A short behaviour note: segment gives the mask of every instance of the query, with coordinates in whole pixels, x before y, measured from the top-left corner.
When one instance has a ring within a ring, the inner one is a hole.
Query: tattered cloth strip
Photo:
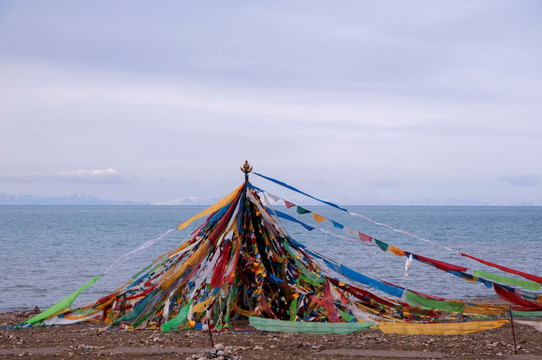
[[[234,311],[243,316],[244,316],[248,317],[257,315],[257,313],[256,311],[244,310],[238,307],[235,302],[232,302],[231,306]]]
[[[342,208],[337,205],[333,203],[322,200],[312,196],[293,187],[285,183],[280,181],[263,175],[258,173],[254,172],[254,174],[270,181],[289,189],[309,197],[313,199],[323,203],[341,210],[347,212],[347,210]]]
[[[120,265],[124,263],[140,252],[153,245],[175,231],[172,229],[158,237],[147,241],[134,250],[125,254],[116,259],[102,274],[95,277],[90,281],[64,299],[32,318],[24,322],[24,324],[33,324],[60,313],[70,308],[70,307],[77,297],[86,289],[97,281],[102,276],[108,273]]]
[[[410,290],[406,290],[405,295],[405,299],[408,303],[415,304],[422,306],[429,309],[435,309],[444,310],[450,312],[455,312],[460,313],[464,312],[465,308],[465,302],[447,300],[445,299],[431,299],[426,295],[418,294]]]
[[[479,321],[455,323],[435,323],[429,324],[407,323],[379,322],[378,328],[385,334],[398,334],[421,335],[459,335],[491,329],[498,328],[508,322],[508,320],[501,320],[497,321]]]
[[[516,323],[523,324],[531,326],[540,332],[542,332],[542,322],[538,321],[533,321],[519,320],[515,320]]]
[[[412,254],[409,254],[405,263],[405,270],[404,275],[405,277],[409,277],[409,270],[413,259]]]
[[[506,272],[522,276],[523,277],[532,281],[542,284],[542,277],[534,275],[520,271],[497,264],[478,258],[475,257],[464,253],[461,253],[462,256],[467,257],[474,260],[486,265],[494,267]]]
[[[39,314],[24,322],[26,324],[33,324],[60,313],[64,311],[69,308],[76,298],[88,287],[95,283],[101,276],[97,276],[67,297]]]
[[[274,210],[275,214],[279,217],[299,224],[309,231],[315,230],[313,229],[315,228],[304,223],[289,215],[284,213],[277,210]]]
[[[496,281],[502,284],[516,285],[530,290],[537,291],[541,288],[541,284],[534,282],[526,280],[518,279],[509,277],[485,272],[476,270],[474,270],[473,275],[477,277],[483,277],[492,280]]]
[[[448,271],[459,271],[464,272],[468,270],[468,268],[440,261],[426,257],[416,254],[412,254],[415,258],[417,260],[436,267],[437,268],[441,270]]]
[[[466,303],[465,307],[464,314],[469,315],[503,315],[507,313],[510,308],[506,305],[498,305],[478,304]]]
[[[518,307],[513,307],[514,310],[527,311],[537,311],[542,310],[542,302],[528,300],[523,298],[520,295],[516,294],[505,287],[494,284],[493,286],[496,293],[500,298],[508,302],[518,305]]]
[[[176,330],[186,319],[189,313],[190,308],[193,300],[192,299],[179,311],[178,315],[166,322],[161,325],[161,331],[164,332],[168,332],[172,330]]]
[[[225,206],[230,203],[234,200],[236,196],[244,185],[241,185],[225,197],[218,202],[208,208],[202,212],[196,215],[184,222],[178,226],[178,230],[182,230],[191,224],[195,220],[200,218],[211,214]]]
[[[376,323],[370,322],[333,323],[325,322],[313,322],[291,321],[278,320],[255,317],[249,317],[250,325],[258,330],[273,332],[298,333],[313,334],[347,334],[368,328],[374,325]]]
[[[102,276],[106,274],[135,256],[137,254],[153,245],[175,231],[174,229],[171,229],[162,235],[156,238],[147,241],[141,245],[136,249],[121,256],[102,273]]]
[[[137,254],[153,245],[176,230],[172,229],[158,237],[147,241],[134,250],[122,255],[113,262],[107,269],[87,283],[85,284],[79,289],[67,297],[36,316],[26,321],[25,324],[33,324],[52,316],[60,313],[70,308],[71,305],[82,292],[97,281],[101,277],[127,261]]]
[[[512,314],[513,316],[524,317],[542,317],[542,311],[520,311],[512,310]]]

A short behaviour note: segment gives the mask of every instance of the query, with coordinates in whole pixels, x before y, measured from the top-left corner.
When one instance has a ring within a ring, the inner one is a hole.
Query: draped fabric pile
[[[263,201],[264,192],[247,181],[222,200],[179,226],[179,230],[186,228],[192,221],[208,216],[180,247],[164,254],[120,288],[92,304],[79,308],[71,308],[74,299],[87,287],[93,284],[99,276],[51,308],[25,322],[26,326],[39,325],[67,324],[84,321],[100,321],[111,327],[130,329],[149,327],[167,331],[192,328],[200,329],[210,326],[216,329],[229,328],[235,318],[249,318],[264,330],[299,328],[301,332],[331,332],[344,333],[386,322],[422,325],[426,323],[448,323],[456,321],[480,320],[480,316],[503,315],[509,307],[479,304],[434,297],[368,277],[309,249],[289,236],[278,224],[279,217],[301,223],[308,231],[314,228],[274,209]],[[364,234],[352,231],[364,242],[376,242],[381,249],[425,263],[458,276],[467,277],[466,268],[458,267],[404,251]],[[491,284],[502,296],[518,306],[517,311],[542,310],[542,303],[536,293],[528,300],[521,297],[521,292],[480,276]],[[402,331],[408,333],[459,333],[465,326],[445,327],[432,326],[431,330],[403,330],[404,326],[381,327],[387,331]],[[477,321],[468,327],[469,332],[500,326],[502,321]],[[304,327],[302,323],[337,323],[333,326]],[[279,321],[296,322],[297,327],[282,325]],[[313,218],[317,223],[327,219],[314,213]],[[302,208],[298,214],[312,213]],[[332,206],[345,210],[331,203],[325,203]],[[259,321],[255,318],[275,320]],[[288,201],[287,206],[296,206]],[[117,260],[122,262],[126,255]],[[341,328],[341,324],[351,324]]]
[[[357,294],[366,294],[363,290],[343,284],[327,277],[298,243],[287,237],[268,210],[262,204],[255,188],[248,182],[202,214],[209,216],[201,226],[178,248],[158,259],[146,270],[119,289],[90,305],[76,309],[70,309],[69,305],[83,288],[67,301],[27,321],[28,324],[64,324],[90,320],[99,320],[108,325],[129,329],[150,326],[159,326],[164,331],[190,327],[201,328],[208,323],[219,329],[230,326],[231,318],[254,316],[274,319],[335,322],[365,321],[371,318],[351,303],[349,292]],[[377,309],[374,313],[379,314],[378,304],[371,305],[371,299],[366,299],[367,304]],[[178,226],[184,228],[201,214]]]

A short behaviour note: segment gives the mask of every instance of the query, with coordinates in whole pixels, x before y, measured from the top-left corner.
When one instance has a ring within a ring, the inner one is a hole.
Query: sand
[[[238,331],[214,332],[212,336],[214,344],[220,344],[217,349],[212,350],[208,333],[194,330],[162,333],[158,330],[142,330],[130,331],[110,330],[104,331],[102,323],[83,323],[72,325],[23,329],[0,329],[0,359],[199,359],[213,358],[222,355],[222,359],[385,359],[521,359],[542,359],[542,333],[529,325],[515,323],[515,330],[518,355],[514,355],[514,345],[510,323],[499,328],[461,336],[434,336],[384,335],[379,330],[371,329],[348,335],[317,335],[269,333],[254,331]],[[0,313],[0,327],[20,323],[32,316],[31,312]],[[250,329],[248,322],[238,322],[233,325],[242,329]]]

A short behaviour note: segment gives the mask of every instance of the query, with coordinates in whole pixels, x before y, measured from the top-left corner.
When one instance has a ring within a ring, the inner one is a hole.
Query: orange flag
[[[313,218],[317,223],[318,221],[318,223],[323,221],[327,219],[327,218],[324,217],[317,214],[313,213]]]

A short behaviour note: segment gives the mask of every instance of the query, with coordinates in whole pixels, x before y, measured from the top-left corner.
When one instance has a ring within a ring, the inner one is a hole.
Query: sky
[[[1,0],[0,5],[0,193],[60,196],[82,193],[105,199],[170,203],[209,202],[230,192],[244,180],[239,168],[247,158],[255,171],[285,182],[321,198],[344,204],[377,205],[483,205],[542,204],[542,9],[541,1],[278,1],[266,2],[244,1],[15,1]],[[252,175],[251,182],[264,189],[276,189],[268,182]]]

